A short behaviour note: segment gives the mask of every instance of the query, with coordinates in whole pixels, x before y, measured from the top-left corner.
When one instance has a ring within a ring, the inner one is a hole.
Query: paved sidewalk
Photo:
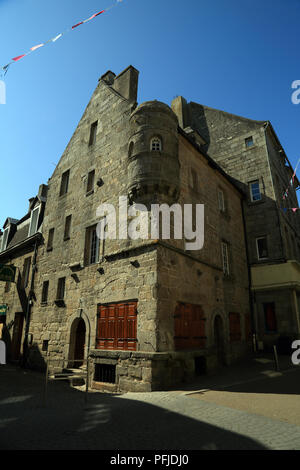
[[[209,377],[204,376],[192,384],[186,384],[171,391],[140,393],[113,394],[94,392],[90,393],[87,406],[84,401],[84,393],[76,388],[71,388],[66,382],[50,382],[47,405],[45,408],[42,403],[44,379],[42,374],[9,366],[0,366],[0,449],[47,449],[146,450],[235,449],[255,450],[260,449],[300,449],[300,426],[289,418],[293,413],[293,406],[299,398],[300,368],[294,367],[274,375],[274,364],[266,361],[270,359],[262,356],[263,362],[252,361],[222,370],[218,375]],[[278,399],[282,405],[285,400],[291,411],[286,415],[263,415],[258,408],[254,409],[248,406],[258,401],[250,397],[264,396],[271,410],[278,409]],[[230,402],[225,402],[225,396],[231,396]],[[209,392],[198,392],[203,388]],[[242,402],[245,408],[238,404]]]

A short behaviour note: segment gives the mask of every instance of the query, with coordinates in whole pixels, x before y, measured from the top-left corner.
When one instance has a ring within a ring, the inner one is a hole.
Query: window
[[[7,246],[8,237],[9,231],[9,227],[8,227],[4,230],[2,238],[1,251],[2,251],[6,250]]]
[[[89,146],[92,146],[96,141],[97,130],[98,120],[91,125],[90,131]]]
[[[222,250],[222,254],[223,270],[224,274],[228,275],[229,273],[229,266],[228,247],[228,243],[224,242],[222,242],[221,246]]]
[[[86,229],[85,255],[85,264],[88,265],[97,263],[99,260],[99,238],[97,237],[96,226],[96,225],[93,226]]]
[[[65,220],[64,238],[64,240],[68,240],[70,238],[70,234],[71,222],[72,215],[68,215]]]
[[[162,149],[162,142],[160,138],[158,137],[154,137],[151,139],[150,146],[150,150],[153,151],[161,151]]]
[[[48,351],[49,340],[43,340],[42,347],[42,351]]]
[[[264,311],[265,327],[265,331],[268,332],[276,332],[277,330],[277,325],[275,311],[275,306],[274,302],[270,302],[272,303],[267,303],[263,304]]]
[[[264,259],[268,258],[268,254],[267,239],[266,237],[256,238],[257,253],[258,259]]]
[[[29,276],[31,261],[31,257],[29,257],[24,260],[22,276],[21,281],[23,289],[24,287],[25,289],[28,285]]]
[[[96,349],[102,349],[129,350],[135,351],[137,342],[137,301],[127,301],[129,302],[116,303],[101,305],[98,306],[96,340]]]
[[[69,170],[68,170],[62,174],[60,190],[60,197],[68,192],[69,178]]]
[[[250,189],[251,201],[254,202],[260,200],[261,200],[261,194],[259,185],[259,181],[257,180],[256,180],[250,183]]]
[[[53,248],[54,231],[54,228],[51,228],[49,231],[48,235],[47,250],[47,251],[51,251]]]
[[[246,148],[249,148],[253,146],[254,145],[253,138],[252,136],[249,137],[245,139],[245,144]]]
[[[57,297],[56,301],[57,300],[62,300],[64,299],[65,291],[65,277],[58,279]]]
[[[33,235],[37,232],[38,225],[38,221],[39,211],[40,207],[38,206],[31,211],[31,217],[29,231],[28,235],[29,237]]]
[[[222,190],[218,190],[218,197],[219,209],[221,212],[225,212],[225,208],[224,193]]]
[[[87,188],[87,194],[89,194],[92,190],[93,192],[94,187],[95,171],[96,170],[93,170],[88,173]]]
[[[41,302],[43,303],[47,303],[48,299],[49,282],[48,280],[43,282],[42,293],[42,297]]]

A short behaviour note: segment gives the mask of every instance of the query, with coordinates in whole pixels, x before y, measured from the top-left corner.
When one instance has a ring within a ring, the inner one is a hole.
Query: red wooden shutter
[[[202,307],[198,305],[179,303],[176,307],[174,317],[174,344],[176,350],[191,349],[201,349],[205,347],[205,320]]]
[[[137,336],[137,301],[132,301],[98,306],[98,320],[97,329],[96,348],[101,349],[126,350],[136,350]]]

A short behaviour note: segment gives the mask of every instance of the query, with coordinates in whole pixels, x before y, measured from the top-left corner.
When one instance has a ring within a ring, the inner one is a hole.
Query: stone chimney
[[[171,108],[178,118],[179,126],[183,129],[190,126],[189,106],[188,105],[186,100],[182,96],[178,96],[173,100],[171,104]]]
[[[137,99],[138,83],[138,78],[139,72],[131,65],[123,71],[114,79],[113,88],[121,95],[125,98],[136,103]]]

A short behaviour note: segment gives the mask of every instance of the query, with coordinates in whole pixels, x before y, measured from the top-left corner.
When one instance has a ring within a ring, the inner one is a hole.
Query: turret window
[[[151,140],[150,147],[151,151],[161,151],[162,149],[162,142],[160,138],[158,137],[153,137]]]

